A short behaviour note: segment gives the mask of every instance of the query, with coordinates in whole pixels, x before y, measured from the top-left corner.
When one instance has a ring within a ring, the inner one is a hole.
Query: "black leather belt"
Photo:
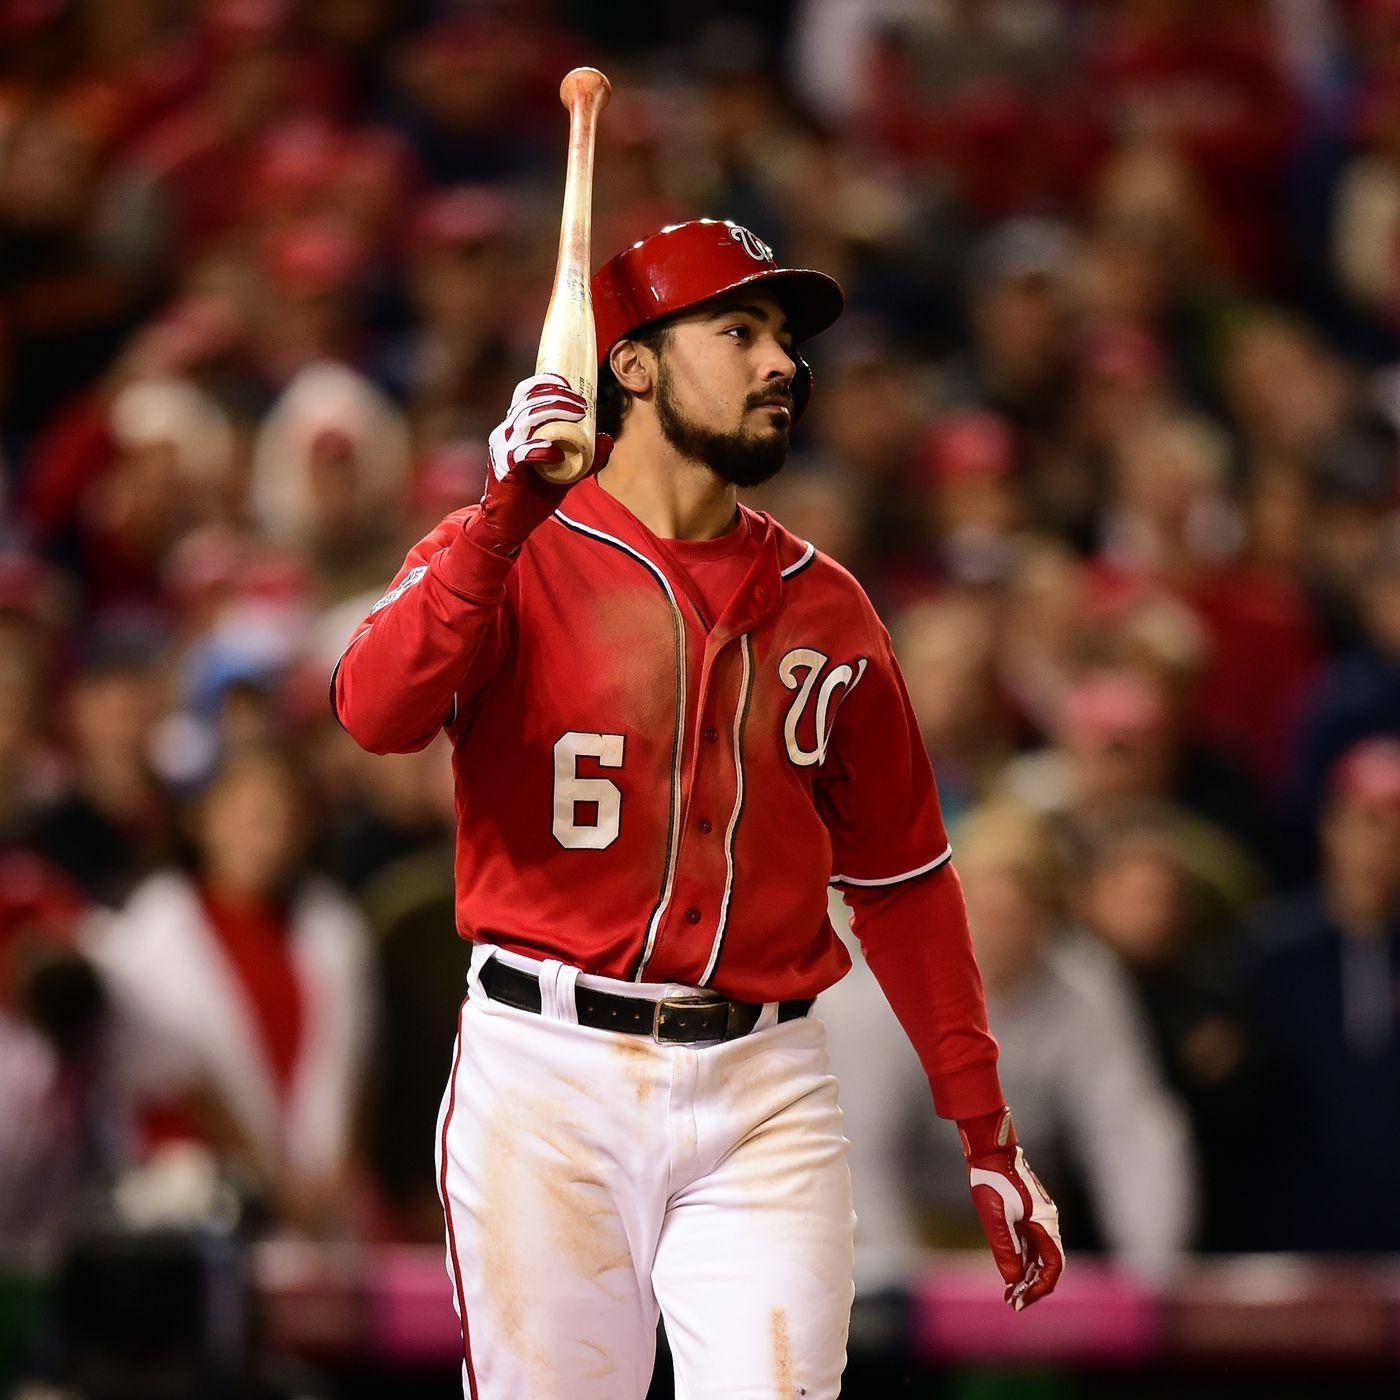
[[[753,1031],[762,1011],[762,1005],[717,996],[673,997],[656,1000],[618,995],[576,985],[574,995],[579,1024],[593,1028],[646,1035],[666,1044],[734,1040]],[[521,1010],[539,1013],[543,1002],[537,976],[492,958],[483,965],[478,980],[490,998]],[[806,1015],[813,1005],[813,998],[780,1002],[777,1020],[783,1023]]]

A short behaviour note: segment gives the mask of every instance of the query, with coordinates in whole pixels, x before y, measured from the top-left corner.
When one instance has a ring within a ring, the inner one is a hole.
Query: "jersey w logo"
[[[417,566],[408,573],[397,586],[392,589],[376,602],[370,612],[371,616],[395,601],[409,589],[419,582],[427,572],[426,566]]]
[[[748,229],[737,225],[730,225],[729,236],[739,243],[748,255],[759,262],[774,263],[775,257],[772,248]]]
[[[790,706],[784,724],[784,739],[789,757],[794,764],[801,767],[816,765],[824,762],[835,718],[835,710],[843,699],[859,684],[867,665],[867,658],[858,658],[854,666],[844,663],[836,666],[822,676],[830,658],[818,650],[803,647],[791,650],[782,659],[778,668],[779,677],[786,689],[798,691],[796,697]],[[815,748],[803,748],[797,731],[815,691],[816,696],[813,724]]]

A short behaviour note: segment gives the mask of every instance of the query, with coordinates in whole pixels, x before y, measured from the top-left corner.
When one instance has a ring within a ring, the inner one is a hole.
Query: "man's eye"
[[[749,338],[750,332],[746,326],[741,325],[728,328],[725,334],[736,336],[741,339],[745,339]]]

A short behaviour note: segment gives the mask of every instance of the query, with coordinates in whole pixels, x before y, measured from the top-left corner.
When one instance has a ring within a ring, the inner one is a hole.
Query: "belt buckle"
[[[664,1040],[661,1033],[665,1012],[668,1007],[677,1010],[719,1004],[720,998],[694,997],[670,997],[658,999],[654,1004],[651,1037],[659,1043],[671,1043]]]

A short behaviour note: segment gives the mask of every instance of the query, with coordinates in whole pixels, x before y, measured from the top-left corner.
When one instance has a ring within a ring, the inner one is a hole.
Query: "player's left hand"
[[[1008,1108],[995,1113],[959,1121],[958,1126],[968,1164],[973,1201],[998,1268],[1006,1284],[1005,1299],[1017,1312],[1053,1291],[1064,1268],[1064,1254],[1059,1232],[1058,1212],[1047,1192],[1026,1162],[1015,1135]]]

